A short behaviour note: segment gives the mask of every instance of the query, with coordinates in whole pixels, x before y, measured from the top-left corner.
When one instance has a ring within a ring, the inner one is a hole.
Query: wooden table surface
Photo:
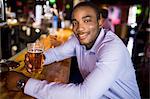
[[[57,62],[44,66],[44,68],[41,74],[36,77],[38,79],[42,79],[43,81],[43,79],[48,81],[51,82],[55,81],[56,82],[68,83],[69,80],[70,68],[71,59],[70,58],[59,62]],[[43,36],[40,40],[44,45],[45,46],[45,50],[46,50],[52,47],[59,46],[62,42],[62,41],[64,42],[68,39],[65,39],[71,35],[71,31],[66,30],[64,31],[68,31],[64,33],[70,32],[68,33],[70,33],[67,37],[65,34],[61,35],[53,36],[50,35],[45,37]],[[8,92],[8,91],[4,86],[4,82],[0,82],[0,99],[33,99],[33,97],[26,95],[21,92]],[[23,50],[14,56],[9,59],[10,60],[12,60],[20,63],[20,66],[15,69],[13,69],[14,71],[21,72],[27,76],[30,77],[33,75],[29,73],[28,73],[24,67],[24,57],[27,52],[27,49],[25,49]],[[61,31],[62,33],[62,30]],[[65,37],[62,37],[63,36]]]

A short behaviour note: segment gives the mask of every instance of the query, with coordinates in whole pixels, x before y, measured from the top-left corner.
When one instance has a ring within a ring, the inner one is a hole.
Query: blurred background
[[[150,99],[149,92],[149,85],[150,83],[149,78],[150,56],[150,12],[149,4],[150,4],[149,0],[0,0],[0,59],[8,59],[16,54],[25,48],[28,42],[33,42],[39,38],[44,37],[50,34],[54,35],[55,31],[58,29],[70,29],[72,28],[70,20],[70,16],[72,8],[78,3],[84,1],[90,1],[94,3],[101,9],[107,10],[106,17],[111,23],[113,27],[113,31],[119,36],[127,47],[131,56],[136,72],[138,84],[140,89],[140,92],[142,99]],[[75,67],[71,67],[71,79],[75,79],[76,82],[81,80],[78,75],[78,68],[74,66]],[[72,65],[77,65],[74,58]],[[61,35],[62,31],[58,34]]]

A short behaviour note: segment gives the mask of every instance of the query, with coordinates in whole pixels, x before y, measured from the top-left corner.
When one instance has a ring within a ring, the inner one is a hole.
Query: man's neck
[[[100,33],[101,29],[102,28],[100,28],[94,41],[93,41],[84,47],[86,47],[86,50],[90,50],[93,46],[97,39]]]

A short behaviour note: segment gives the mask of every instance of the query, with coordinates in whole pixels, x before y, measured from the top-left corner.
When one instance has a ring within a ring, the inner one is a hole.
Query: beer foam
[[[27,52],[32,53],[42,53],[44,50],[41,48],[32,48],[27,50],[29,51]]]

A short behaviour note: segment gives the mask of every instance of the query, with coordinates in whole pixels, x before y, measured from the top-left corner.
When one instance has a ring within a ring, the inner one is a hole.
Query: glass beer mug
[[[36,43],[28,43],[27,46],[28,51],[27,52],[29,59],[29,61],[32,66],[32,72],[33,70],[32,75],[33,76],[37,74],[40,74],[42,72],[43,66],[42,67],[44,59],[43,53],[44,51],[44,45],[38,41],[34,42]]]

